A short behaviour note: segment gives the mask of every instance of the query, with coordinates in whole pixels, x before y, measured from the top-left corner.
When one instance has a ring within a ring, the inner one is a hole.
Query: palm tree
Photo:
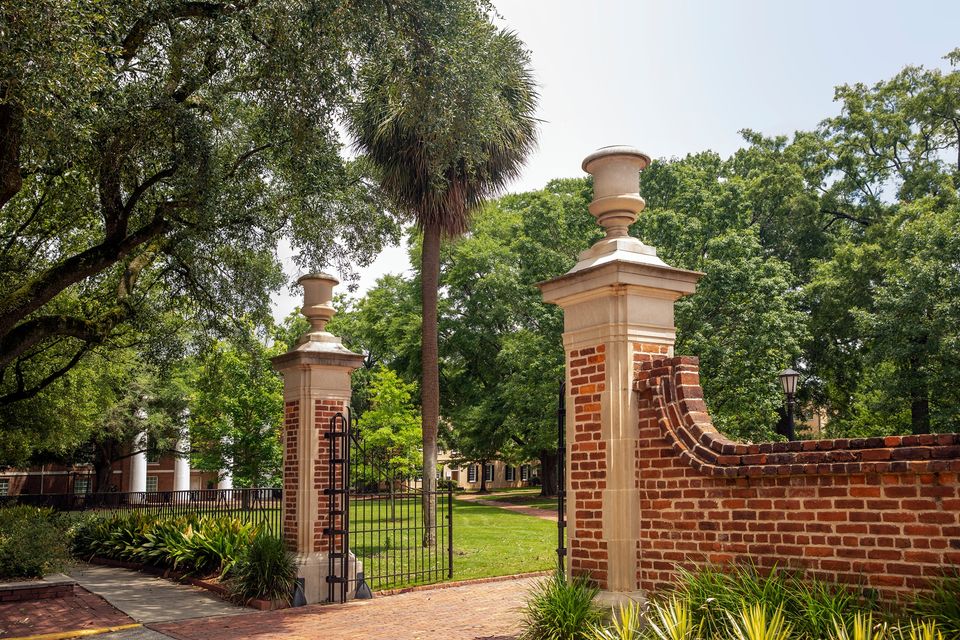
[[[444,15],[428,38],[420,38],[417,45],[399,53],[392,59],[373,62],[362,71],[360,96],[347,122],[357,149],[374,165],[380,185],[401,211],[412,216],[422,234],[421,271],[422,320],[421,364],[422,368],[421,399],[423,445],[423,503],[424,545],[434,543],[437,440],[440,402],[437,311],[441,237],[454,238],[466,232],[474,209],[518,175],[524,160],[535,144],[537,121],[533,115],[538,98],[530,67],[528,53],[515,33],[498,29],[472,7]]]

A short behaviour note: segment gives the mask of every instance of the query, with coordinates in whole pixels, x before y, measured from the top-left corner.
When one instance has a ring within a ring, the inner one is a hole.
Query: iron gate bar
[[[565,499],[566,495],[565,462],[566,458],[565,433],[566,401],[565,402],[566,381],[560,383],[557,412],[558,420],[558,441],[556,465],[557,469],[557,483],[558,517],[557,521],[558,531],[558,544],[557,548],[558,568],[562,576],[565,572],[566,535]]]
[[[337,412],[330,420],[329,429],[325,436],[330,441],[328,453],[328,487],[325,492],[328,497],[328,521],[323,533],[328,539],[328,573],[326,580],[328,587],[328,602],[345,602],[349,577],[348,571],[349,553],[349,495],[348,482],[350,447],[349,443],[350,423],[350,414],[348,408],[346,417],[342,412]],[[340,575],[335,571],[339,560]],[[336,469],[340,467],[339,484]],[[339,584],[339,600],[335,596]],[[337,538],[340,542],[338,552]]]

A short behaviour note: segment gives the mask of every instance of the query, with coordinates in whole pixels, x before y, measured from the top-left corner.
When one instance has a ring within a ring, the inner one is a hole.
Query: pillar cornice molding
[[[703,277],[703,273],[679,268],[618,260],[572,272],[538,284],[545,302],[556,304],[562,307],[592,300],[600,297],[637,295],[672,301],[693,293],[699,280]]]

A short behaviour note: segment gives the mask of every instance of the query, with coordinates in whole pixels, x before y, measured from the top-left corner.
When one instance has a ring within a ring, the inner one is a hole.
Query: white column
[[[131,458],[128,491],[141,493],[146,491],[147,473],[147,454],[146,450],[148,443],[148,434],[144,431],[135,436],[132,446],[134,452]]]
[[[224,468],[220,470],[217,488],[219,490],[229,490],[233,489],[232,465],[233,463],[232,457],[228,454],[223,456],[224,462]],[[226,449],[228,449],[231,443],[229,437],[224,437],[222,441],[222,446]]]
[[[188,491],[190,488],[190,461],[189,456],[190,446],[189,431],[185,429],[178,440],[176,447],[176,455],[174,465],[174,491]]]

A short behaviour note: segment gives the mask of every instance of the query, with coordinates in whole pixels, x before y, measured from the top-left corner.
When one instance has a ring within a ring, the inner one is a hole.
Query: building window
[[[495,468],[493,464],[488,463],[484,465],[484,480],[487,482],[493,482],[495,475]]]
[[[516,477],[516,467],[508,465],[505,470],[505,477],[506,481],[511,482],[515,481]]]
[[[6,478],[2,478],[0,481],[0,496],[5,496],[9,495],[9,491],[10,481]]]
[[[477,465],[468,465],[468,483],[477,483]]]
[[[90,482],[89,478],[85,477],[79,477],[75,479],[74,486],[74,494],[85,494],[89,493]]]
[[[146,492],[156,492],[158,489],[158,476],[147,476],[146,481]]]
[[[528,481],[530,477],[530,465],[525,464],[520,466],[520,477],[521,481]]]

